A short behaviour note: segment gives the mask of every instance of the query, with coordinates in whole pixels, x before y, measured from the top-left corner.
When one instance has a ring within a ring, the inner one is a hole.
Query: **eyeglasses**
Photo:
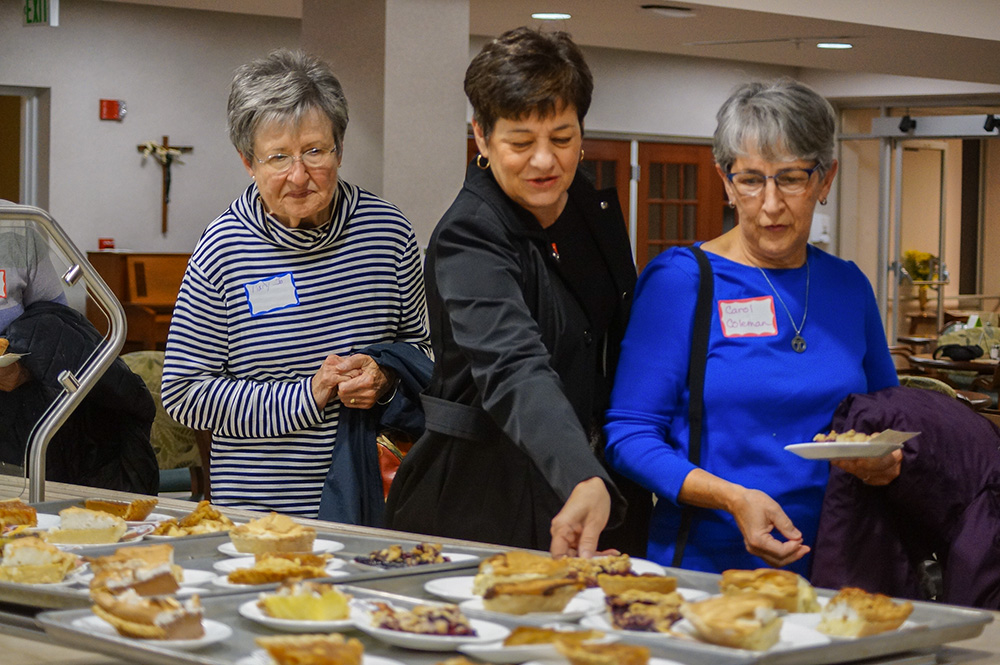
[[[764,189],[768,179],[773,179],[777,187],[783,194],[790,195],[802,194],[808,187],[812,174],[820,169],[819,165],[808,169],[796,168],[783,170],[773,175],[766,175],[753,171],[745,171],[726,174],[727,178],[741,196],[752,197],[759,195]]]
[[[312,169],[328,168],[332,164],[338,148],[327,149],[323,148],[312,148],[298,156],[294,156],[278,153],[270,155],[264,159],[255,159],[259,163],[272,172],[278,174],[289,171],[296,161],[301,161],[304,167]]]

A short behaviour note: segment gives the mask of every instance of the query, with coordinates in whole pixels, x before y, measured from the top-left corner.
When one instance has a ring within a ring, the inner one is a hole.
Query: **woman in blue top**
[[[807,441],[828,427],[837,404],[850,393],[872,391],[898,384],[871,286],[857,267],[807,244],[815,204],[825,204],[837,167],[834,152],[835,115],[828,102],[803,84],[784,79],[770,83],[751,83],[739,87],[718,112],[713,152],[731,205],[737,209],[739,222],[734,229],[702,245],[714,272],[714,299],[705,375],[701,466],[688,462],[689,396],[687,382],[693,318],[699,283],[698,265],[690,248],[676,248],[657,257],[642,273],[618,368],[607,423],[607,458],[614,468],[658,494],[650,534],[648,556],[663,563],[672,563],[683,506],[696,507],[680,566],[712,572],[770,564],[807,574],[829,467],[825,462],[804,460],[784,450],[785,445]],[[880,458],[834,462],[871,484],[887,484],[900,473],[899,452]]]

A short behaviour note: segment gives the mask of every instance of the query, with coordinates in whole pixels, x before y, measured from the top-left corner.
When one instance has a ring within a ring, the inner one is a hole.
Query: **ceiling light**
[[[567,13],[551,12],[540,12],[531,14],[531,18],[538,20],[567,20],[571,18],[571,15]]]
[[[695,15],[694,11],[688,7],[660,4],[642,4],[641,8],[649,11],[663,17],[672,18],[684,18],[691,17]]]
[[[844,42],[821,42],[817,44],[817,48],[828,49],[841,50],[854,48],[852,44]]]

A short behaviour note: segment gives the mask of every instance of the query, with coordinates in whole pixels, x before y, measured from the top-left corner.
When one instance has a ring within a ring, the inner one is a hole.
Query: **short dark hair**
[[[525,27],[520,27],[504,33],[484,46],[471,62],[465,75],[464,88],[473,109],[473,118],[488,138],[499,118],[523,118],[535,112],[543,116],[554,114],[561,105],[573,105],[581,125],[590,105],[593,91],[593,77],[580,49],[564,31],[545,33]]]
[[[253,157],[254,140],[259,126],[272,122],[296,122],[312,109],[317,109],[331,121],[336,150],[340,154],[344,135],[348,122],[348,107],[341,85],[327,64],[318,58],[300,51],[278,49],[261,59],[255,60],[238,68],[232,81],[228,103],[228,127],[230,138],[240,154],[248,158]]]

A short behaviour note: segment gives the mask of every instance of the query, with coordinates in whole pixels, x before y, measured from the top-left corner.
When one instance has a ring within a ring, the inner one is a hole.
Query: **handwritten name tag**
[[[728,338],[735,337],[750,337],[773,336],[777,335],[777,330],[774,303],[772,296],[755,298],[719,301],[719,312],[723,335]]]
[[[244,287],[251,316],[257,316],[269,312],[300,304],[298,298],[293,276],[290,272],[266,279],[245,284]]]

